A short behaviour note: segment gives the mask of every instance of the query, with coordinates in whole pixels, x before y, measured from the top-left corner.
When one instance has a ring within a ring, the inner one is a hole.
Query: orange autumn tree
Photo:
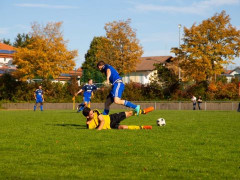
[[[66,73],[73,69],[75,65],[74,59],[77,55],[77,50],[71,51],[67,50],[67,42],[63,38],[62,34],[61,29],[62,22],[57,22],[55,23],[49,23],[45,26],[42,26],[36,23],[32,24],[32,32],[30,33],[31,39],[28,45],[24,47],[17,48],[14,55],[14,59],[13,63],[17,66],[17,70],[15,74],[19,79],[23,80],[36,78],[36,77],[44,79],[54,78],[58,77],[62,73]]]
[[[208,19],[203,21],[200,25],[193,24],[191,28],[184,28],[184,37],[183,39],[184,43],[178,48],[172,48],[172,52],[176,54],[175,63],[179,65],[183,72],[185,78],[194,80],[197,82],[208,80],[209,81],[213,80],[215,76],[220,74],[224,71],[223,67],[224,65],[232,63],[235,57],[239,57],[240,53],[240,31],[238,30],[230,24],[230,18],[228,14],[227,16],[224,10],[220,14],[216,14],[212,17]]]
[[[136,37],[136,33],[130,26],[131,20],[129,19],[125,21],[114,21],[106,24],[104,28],[105,28],[106,32],[106,37],[103,37],[101,42],[102,42],[97,48],[97,54],[96,52],[97,59],[101,59],[115,67],[117,69],[119,73],[126,73],[134,71],[139,60],[143,53],[143,49],[139,43],[139,41]]]

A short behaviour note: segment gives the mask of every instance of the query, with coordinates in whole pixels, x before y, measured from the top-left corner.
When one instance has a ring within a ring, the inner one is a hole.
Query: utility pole
[[[180,46],[181,34],[180,35],[182,25],[180,24],[178,24],[179,32],[179,48],[180,50]],[[179,59],[178,62],[178,68],[179,82],[181,79],[181,72],[179,64]]]

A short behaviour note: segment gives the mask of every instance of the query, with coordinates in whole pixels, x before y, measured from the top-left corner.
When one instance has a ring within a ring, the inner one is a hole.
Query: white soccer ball
[[[166,122],[164,118],[159,118],[157,121],[157,125],[160,126],[165,126],[166,124]]]

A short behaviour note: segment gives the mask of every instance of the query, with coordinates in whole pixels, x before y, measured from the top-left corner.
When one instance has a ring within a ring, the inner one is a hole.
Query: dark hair
[[[104,61],[100,61],[97,63],[97,67],[104,65],[105,65],[105,62]]]
[[[93,79],[90,79],[92,78],[88,79],[88,82]]]
[[[89,114],[91,110],[90,108],[86,107],[85,107],[82,112],[82,113],[85,117],[89,116]]]

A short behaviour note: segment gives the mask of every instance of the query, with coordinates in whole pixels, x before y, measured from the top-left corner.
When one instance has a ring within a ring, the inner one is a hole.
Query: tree
[[[186,78],[195,80],[196,82],[205,81],[205,80],[210,81],[215,77],[223,72],[223,65],[231,63],[235,57],[239,57],[240,53],[240,31],[238,30],[230,24],[230,18],[228,14],[227,16],[224,10],[220,14],[216,14],[212,17],[208,19],[203,21],[200,25],[193,24],[191,28],[184,28],[184,37],[183,39],[184,43],[178,48],[172,48],[172,52],[176,55],[175,61],[176,65],[179,61],[179,65],[183,72]]]
[[[2,39],[0,42],[2,42],[3,43],[11,46],[12,45],[10,41],[10,39]]]
[[[16,97],[15,96],[17,90],[16,88],[18,84],[18,83],[14,77],[11,74],[5,73],[0,77],[0,100],[5,99],[12,100]]]
[[[143,53],[142,47],[139,45],[139,41],[136,37],[136,33],[130,26],[131,20],[129,19],[126,21],[114,21],[106,24],[104,28],[105,28],[106,32],[106,37],[101,39],[102,43],[97,47],[97,55],[96,53],[97,58],[103,60],[107,63],[111,64],[112,65],[117,69],[119,73],[126,73],[134,71],[138,62],[140,62],[140,60],[139,60]]]
[[[170,97],[172,93],[174,93],[180,86],[179,82],[178,77],[174,72],[173,68],[172,68],[169,66],[161,64],[154,64],[155,68],[157,71],[157,78],[158,82],[150,82],[156,84],[160,83],[162,87],[163,91],[164,89],[164,94],[166,97]],[[157,80],[152,79],[155,81]]]
[[[28,79],[32,79],[35,77],[39,77],[45,80],[46,79],[54,78],[58,77],[62,73],[66,73],[73,69],[75,65],[74,59],[77,55],[77,50],[68,51],[66,46],[67,42],[63,38],[62,32],[60,30],[62,24],[60,21],[55,23],[49,23],[45,26],[41,26],[35,22],[32,26],[32,31],[30,34],[31,40],[25,47],[21,47],[17,48],[17,52],[14,55],[14,59],[13,63],[17,66],[17,70],[15,74],[18,78],[24,80]]]
[[[14,47],[25,47],[29,44],[31,39],[29,35],[27,34],[23,34],[25,33],[21,34],[19,33],[15,39],[15,42],[13,44]]]
[[[104,38],[105,37],[94,37],[90,45],[90,47],[86,54],[85,55],[85,62],[82,64],[83,74],[81,78],[81,82],[88,82],[88,79],[93,79],[94,82],[102,83],[105,79],[104,75],[96,68],[97,63],[100,59],[97,58],[96,55],[98,49],[96,48],[101,45]]]

